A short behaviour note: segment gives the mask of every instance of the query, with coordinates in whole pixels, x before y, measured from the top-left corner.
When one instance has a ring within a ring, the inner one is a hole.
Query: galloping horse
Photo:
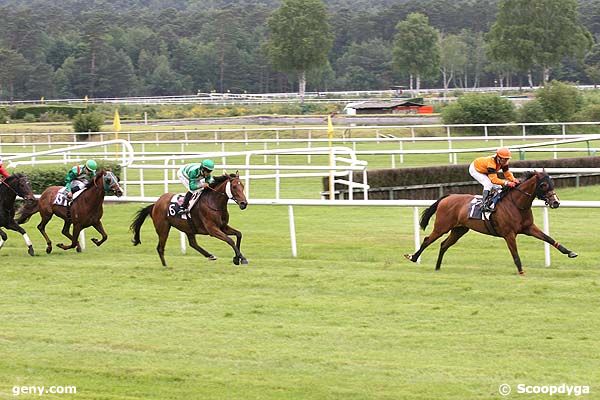
[[[39,200],[30,205],[26,205],[20,210],[19,223],[26,222],[31,216],[39,211],[41,215],[41,221],[37,227],[47,241],[46,253],[52,253],[52,243],[45,230],[46,226],[51,219],[55,215],[64,220],[62,234],[72,241],[68,247],[60,242],[57,246],[64,250],[75,248],[79,253],[81,249],[78,239],[80,232],[85,228],[92,226],[102,235],[102,239],[91,238],[93,243],[99,246],[107,240],[108,236],[103,227],[101,220],[103,213],[103,202],[105,193],[112,193],[119,197],[123,194],[116,177],[111,171],[100,170],[82,193],[68,206],[54,204],[57,195],[62,186],[52,186],[44,190]],[[73,233],[68,232],[73,223]]]
[[[25,175],[18,173],[5,178],[0,184],[0,227],[4,227],[8,229],[16,231],[22,235],[28,247],[28,255],[34,256],[34,251],[33,246],[25,230],[14,220],[15,212],[15,205],[16,195],[30,202],[35,201],[30,182]],[[0,247],[1,249],[7,239],[7,234],[0,228]]]
[[[130,227],[134,233],[133,244],[137,245],[141,243],[140,236],[140,229],[147,216],[151,215],[159,239],[157,250],[163,266],[166,266],[164,251],[170,228],[174,227],[187,235],[190,246],[210,260],[216,260],[216,257],[198,245],[195,236],[196,234],[209,235],[224,241],[230,245],[235,253],[232,261],[236,265],[249,263],[241,252],[240,248],[242,237],[242,233],[228,225],[229,221],[229,215],[227,205],[229,199],[234,200],[243,211],[248,205],[244,192],[244,187],[237,173],[215,177],[215,181],[208,188],[204,189],[197,203],[193,205],[187,220],[178,216],[170,203],[175,193],[166,193],[161,196],[156,203],[143,208],[138,211]],[[235,235],[237,239],[236,243],[227,235]]]
[[[432,233],[424,239],[418,251],[414,254],[404,254],[411,261],[416,262],[423,251],[438,238],[450,231],[450,234],[441,244],[435,270],[440,269],[444,253],[471,229],[484,234],[503,237],[507,244],[519,273],[524,274],[516,243],[516,234],[523,234],[532,236],[548,243],[570,258],[577,257],[577,253],[572,252],[547,235],[534,224],[531,206],[535,197],[545,201],[546,205],[553,209],[560,206],[559,200],[554,190],[554,183],[550,176],[544,172],[526,172],[522,183],[510,190],[498,204],[489,222],[476,219],[469,219],[469,208],[474,196],[467,194],[456,194],[443,196],[421,214],[420,226],[425,229],[431,217],[435,214],[436,218]]]

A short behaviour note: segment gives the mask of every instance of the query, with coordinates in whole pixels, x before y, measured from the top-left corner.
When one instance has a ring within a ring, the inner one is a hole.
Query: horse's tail
[[[39,211],[39,199],[31,199],[33,200],[26,201],[20,208],[17,212],[18,216],[16,220],[17,224],[22,224],[28,221],[30,217]]]
[[[449,195],[444,195],[444,196],[440,198],[433,204],[430,207],[423,211],[421,215],[420,224],[421,227],[424,231],[427,226],[431,217],[436,213],[439,202],[443,199]]]
[[[140,233],[141,227],[148,216],[152,211],[154,204],[153,204],[139,210],[136,214],[132,223],[130,226],[130,230],[134,232],[134,237],[132,240],[133,245],[135,246],[141,243],[140,237]]]

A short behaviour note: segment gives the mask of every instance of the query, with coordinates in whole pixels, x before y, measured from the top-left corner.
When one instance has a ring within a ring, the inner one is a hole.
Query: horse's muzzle
[[[124,193],[120,190],[117,190],[114,192],[117,197],[121,197],[123,194]]]
[[[238,203],[240,209],[243,210],[247,207],[248,204],[246,204],[248,203],[243,201]]]
[[[555,209],[559,207],[560,206],[560,202],[555,200],[549,203],[549,207],[552,209]]]

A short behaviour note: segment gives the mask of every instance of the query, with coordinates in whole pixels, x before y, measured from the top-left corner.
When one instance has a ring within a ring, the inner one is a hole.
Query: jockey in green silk
[[[91,181],[95,177],[97,168],[97,163],[93,160],[87,160],[84,165],[77,165],[72,167],[68,172],[65,178],[65,187],[68,199],[72,199],[74,193],[84,188],[87,183]]]
[[[194,163],[188,164],[180,168],[177,174],[180,179],[188,191],[185,196],[183,203],[178,213],[182,215],[187,213],[188,206],[194,192],[200,192],[210,185],[214,180],[211,174],[214,169],[214,162],[208,158],[199,163]]]

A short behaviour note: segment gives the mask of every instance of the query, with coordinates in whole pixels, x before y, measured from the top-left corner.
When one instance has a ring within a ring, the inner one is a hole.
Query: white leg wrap
[[[27,245],[28,246],[32,246],[32,243],[27,233],[23,234],[23,237]]]
[[[5,241],[4,240],[0,238],[0,248],[2,248]]]

